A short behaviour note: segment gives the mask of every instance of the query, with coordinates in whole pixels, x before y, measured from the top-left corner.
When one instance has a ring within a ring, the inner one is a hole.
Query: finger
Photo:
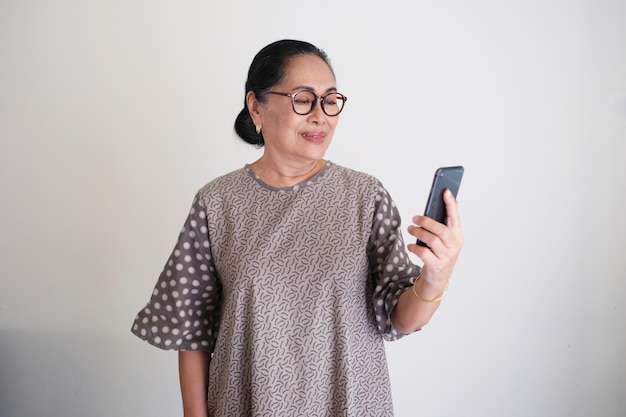
[[[449,189],[445,189],[443,197],[446,207],[446,211],[447,215],[446,222],[448,227],[453,228],[459,228],[461,224],[459,212],[459,204]]]
[[[414,224],[421,228],[425,229],[435,235],[440,235],[446,232],[447,226],[429,217],[425,216],[418,215],[413,217]]]
[[[427,247],[421,246],[414,243],[410,243],[406,246],[408,250],[413,253],[417,256],[423,261],[424,265],[436,263],[437,259],[434,253]]]
[[[447,226],[434,220],[424,216],[415,216],[413,219],[415,225],[408,228],[408,232],[420,240],[426,243],[430,249],[434,252],[437,257],[445,256],[446,251],[451,248],[462,245],[463,237],[457,214],[457,226],[453,227]]]
[[[430,257],[434,256],[433,260],[440,257],[441,255],[445,254],[446,246],[440,236],[422,227],[416,226],[410,226],[407,228],[409,233],[415,237],[419,241],[425,244],[427,246],[417,245],[420,249],[419,254],[413,250],[423,261],[422,254],[426,253],[425,251],[431,252]],[[447,230],[444,225],[443,229]]]

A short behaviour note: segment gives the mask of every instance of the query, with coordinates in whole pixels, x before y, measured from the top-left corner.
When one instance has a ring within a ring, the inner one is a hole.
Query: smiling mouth
[[[326,132],[305,132],[301,134],[305,139],[315,141],[320,141],[324,140],[326,136]]]

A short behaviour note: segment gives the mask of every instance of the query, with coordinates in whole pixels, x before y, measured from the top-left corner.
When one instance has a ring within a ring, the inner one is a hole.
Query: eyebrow
[[[315,93],[315,89],[309,86],[302,85],[300,86],[294,87],[292,91],[301,90],[306,90]],[[324,93],[332,92],[336,92],[338,88],[334,87],[329,87]]]

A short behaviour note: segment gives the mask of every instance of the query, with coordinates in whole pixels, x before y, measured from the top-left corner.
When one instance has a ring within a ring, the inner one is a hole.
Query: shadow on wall
[[[148,346],[131,335],[114,340],[80,335],[66,335],[22,332],[12,330],[0,332],[0,417],[77,417],[159,415],[171,415],[180,414],[181,408],[179,403],[176,368],[176,355],[172,352],[163,352]],[[149,369],[150,360],[154,363],[155,355],[164,366],[159,369]]]

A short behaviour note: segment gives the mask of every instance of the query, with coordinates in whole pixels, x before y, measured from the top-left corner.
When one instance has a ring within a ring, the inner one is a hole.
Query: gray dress
[[[403,243],[398,212],[388,193],[376,178],[329,162],[315,177],[294,187],[274,188],[262,182],[248,166],[216,179],[199,190],[173,252],[160,276],[147,306],[139,312],[132,327],[134,334],[160,348],[178,350],[205,350],[211,352],[208,400],[209,416],[334,416],[374,417],[391,416],[393,412],[384,343],[403,336],[391,325],[390,314],[400,295],[412,285],[420,268],[410,262]]]

